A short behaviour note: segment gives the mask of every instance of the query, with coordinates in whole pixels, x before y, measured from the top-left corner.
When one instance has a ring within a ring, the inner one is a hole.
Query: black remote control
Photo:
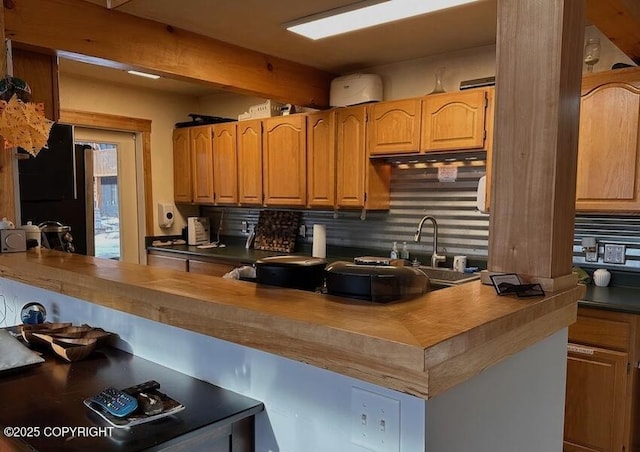
[[[133,396],[125,392],[112,387],[109,387],[89,399],[105,409],[110,414],[117,417],[124,417],[135,411],[138,407],[137,399]]]

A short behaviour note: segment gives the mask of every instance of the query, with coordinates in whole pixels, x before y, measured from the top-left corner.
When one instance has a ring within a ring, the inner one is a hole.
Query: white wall
[[[185,216],[197,214],[197,208],[181,208],[171,229],[161,230],[156,222],[157,202],[173,202],[173,192],[172,133],[175,123],[189,120],[188,114],[193,112],[197,105],[197,98],[167,93],[155,90],[110,83],[103,81],[78,77],[67,74],[60,74],[60,100],[61,108],[152,120],[151,141],[151,160],[154,226],[154,235],[179,234],[186,223]]]

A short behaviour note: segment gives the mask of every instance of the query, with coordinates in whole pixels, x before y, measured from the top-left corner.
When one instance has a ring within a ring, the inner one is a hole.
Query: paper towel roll
[[[319,224],[314,224],[313,229],[313,236],[312,257],[326,258],[326,230],[325,225]]]

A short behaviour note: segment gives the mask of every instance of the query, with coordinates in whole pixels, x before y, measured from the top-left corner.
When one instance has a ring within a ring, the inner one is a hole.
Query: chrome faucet
[[[433,216],[427,215],[422,218],[419,223],[416,233],[414,237],[414,242],[419,242],[420,240],[422,228],[426,220],[430,220],[433,225],[433,253],[431,259],[431,267],[436,268],[438,267],[438,262],[444,262],[447,258],[443,255],[438,255],[437,252],[438,228],[437,221]]]

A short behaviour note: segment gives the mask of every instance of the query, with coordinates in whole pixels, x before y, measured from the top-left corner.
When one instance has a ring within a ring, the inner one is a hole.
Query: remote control
[[[130,414],[136,410],[138,406],[138,403],[136,398],[125,392],[112,387],[109,387],[89,399],[105,409],[110,414],[117,417],[124,417]]]
[[[123,389],[123,391],[131,395],[135,395],[140,393],[149,391],[160,388],[160,384],[154,380],[150,380],[143,383]]]

